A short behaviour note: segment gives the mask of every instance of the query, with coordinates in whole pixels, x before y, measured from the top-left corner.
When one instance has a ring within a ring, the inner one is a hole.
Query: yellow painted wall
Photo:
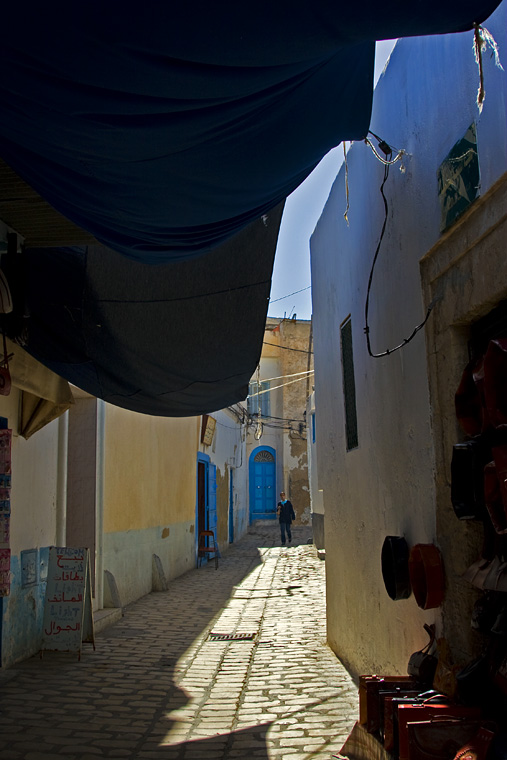
[[[196,457],[200,430],[201,418],[162,418],[139,414],[106,404],[104,482],[104,533],[143,529],[187,521],[194,521],[196,498]]]

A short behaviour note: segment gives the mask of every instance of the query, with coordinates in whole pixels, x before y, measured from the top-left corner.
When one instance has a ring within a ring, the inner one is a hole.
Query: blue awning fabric
[[[338,0],[259,0],[252,4],[226,0],[187,3],[96,0],[80,3],[56,0],[46,4],[29,0],[23,3],[9,3],[2,13],[3,39],[0,48],[0,156],[33,188],[63,214],[107,246],[146,263],[164,262],[207,252],[286,198],[304,179],[327,152],[343,140],[362,139],[367,133],[371,110],[375,39],[460,31],[487,17],[499,0],[390,0],[347,4]]]
[[[27,350],[51,369],[92,394],[135,411],[176,416],[212,411],[245,397],[247,385],[260,356],[274,252],[283,202],[331,148],[343,141],[365,138],[371,114],[375,40],[462,31],[487,18],[500,0],[390,0],[347,4],[339,0],[256,0],[255,4],[226,0],[185,3],[103,0],[8,3],[2,10],[2,43],[0,47],[0,157],[48,203],[100,242],[100,246],[77,249],[33,249],[26,252],[30,333]]]
[[[260,358],[277,236],[283,207],[283,203],[209,254],[183,261],[155,266],[132,260],[102,246],[30,249],[24,253],[30,321],[28,352],[49,368],[84,390],[111,403],[134,411],[161,416],[192,416],[220,409],[246,398],[249,381]]]

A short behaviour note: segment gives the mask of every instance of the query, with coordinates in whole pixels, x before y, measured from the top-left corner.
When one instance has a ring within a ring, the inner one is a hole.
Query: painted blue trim
[[[276,451],[273,447],[267,446],[257,446],[251,453],[249,459],[249,524],[252,524],[252,508],[255,499],[254,494],[254,481],[253,472],[255,465],[254,459],[259,452],[264,451],[271,453],[274,459],[275,477],[275,486],[276,484]],[[274,519],[276,516],[276,509],[272,516],[265,519]],[[275,494],[275,505],[276,503],[276,492]]]
[[[195,514],[195,558],[196,568],[198,565],[198,542],[199,538],[198,507],[199,484],[198,469],[198,464],[201,462],[205,464],[205,530],[207,527],[208,521],[209,499],[209,472],[210,456],[201,452],[197,452],[196,473],[196,491]]]

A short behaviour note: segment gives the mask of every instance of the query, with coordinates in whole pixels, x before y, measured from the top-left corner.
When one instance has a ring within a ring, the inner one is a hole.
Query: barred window
[[[345,413],[346,440],[347,450],[355,449],[358,445],[358,436],[355,383],[353,353],[351,321],[349,317],[342,325],[340,329],[341,335],[341,344],[342,364],[343,386]]]

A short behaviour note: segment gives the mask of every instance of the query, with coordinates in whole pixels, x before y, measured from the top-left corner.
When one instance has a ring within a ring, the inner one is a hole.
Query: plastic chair
[[[206,531],[201,531],[199,535],[198,550],[199,566],[201,565],[203,557],[213,555],[215,560],[215,569],[218,569],[218,565],[219,551],[213,530],[208,530]]]

